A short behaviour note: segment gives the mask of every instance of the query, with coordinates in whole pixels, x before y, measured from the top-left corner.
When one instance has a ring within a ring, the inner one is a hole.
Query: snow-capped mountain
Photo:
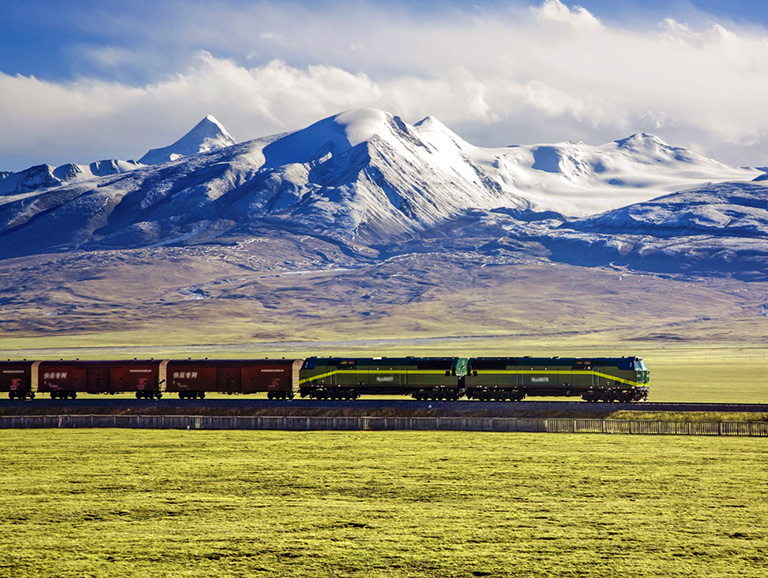
[[[541,208],[557,211],[570,216],[585,216],[652,199],[661,195],[712,182],[753,180],[764,173],[758,169],[732,167],[679,147],[673,147],[654,135],[640,133],[604,145],[594,146],[579,142],[511,147],[505,150],[481,151],[474,160],[480,164],[491,164],[496,170],[496,178]]]
[[[554,228],[525,231],[512,226],[513,235],[541,241],[549,249],[553,260],[575,264],[625,266],[638,270],[668,273],[732,273],[746,278],[765,279],[768,274],[768,182],[738,182],[710,185],[672,194],[580,220],[566,222]]]
[[[208,115],[203,119],[191,130],[179,140],[168,146],[160,148],[152,149],[139,159],[140,164],[151,165],[174,161],[180,158],[208,152],[234,145],[236,141],[214,116]]]
[[[42,190],[36,195],[0,199],[0,236],[5,238],[1,249],[6,255],[18,251],[63,250],[75,248],[131,247],[149,244],[211,239],[233,229],[255,232],[266,225],[305,230],[342,239],[359,238],[367,242],[383,242],[424,229],[469,208],[490,209],[496,207],[529,208],[529,202],[505,190],[481,168],[467,160],[462,148],[469,146],[436,122],[424,121],[421,128],[408,126],[396,117],[380,111],[358,110],[331,117],[298,132],[259,139],[120,175]]]
[[[174,161],[184,157],[204,153],[234,145],[236,141],[213,116],[208,115],[184,136],[173,144],[166,147],[150,150],[138,162],[131,160],[126,161],[113,159],[93,162],[87,165],[71,163],[56,167],[45,164],[34,166],[19,172],[0,172],[0,195],[18,195],[61,186],[70,183],[77,183],[97,177],[107,176],[127,172],[144,165],[158,164]]]
[[[207,117],[174,145],[151,151],[125,173],[117,163],[114,172],[98,176],[92,168],[67,182],[59,169],[38,171],[26,189],[15,184],[12,193],[0,198],[0,257],[79,249],[115,249],[173,244],[195,244],[261,235],[266,231],[281,231],[380,248],[434,231],[468,213],[501,211],[514,221],[535,223],[522,226],[523,236],[539,236],[553,246],[561,239],[590,236],[589,219],[573,222],[570,230],[552,229],[564,221],[651,200],[676,191],[699,187],[681,202],[704,195],[711,183],[754,180],[764,174],[762,170],[732,167],[668,144],[645,132],[599,146],[574,143],[484,148],[469,144],[431,116],[413,125],[380,110],[357,109],[329,117],[301,130],[236,144],[213,117]],[[727,202],[739,205],[735,196]]]
[[[691,189],[570,223],[566,225],[569,229],[586,232],[617,235],[622,234],[641,234],[665,237],[687,235],[710,235],[740,237],[761,237],[768,240],[768,183],[758,181],[750,183],[724,183]]]
[[[118,174],[130,171],[140,166],[134,161],[124,161],[111,159],[93,162],[87,165],[70,163],[56,167],[45,164],[32,167],[15,173],[11,172],[0,172],[0,195],[18,195],[56,187],[73,182],[78,182],[98,177]]]

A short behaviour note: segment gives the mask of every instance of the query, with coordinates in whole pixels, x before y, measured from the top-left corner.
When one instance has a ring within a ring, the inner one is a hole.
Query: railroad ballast
[[[292,399],[296,396],[313,399],[353,400],[363,395],[404,395],[419,400],[458,400],[463,398],[487,401],[519,401],[528,396],[576,396],[590,402],[605,401],[642,401],[648,398],[650,373],[641,357],[592,357],[588,358],[532,357],[408,357],[309,357],[305,359],[188,360],[46,361],[0,361],[0,392],[8,392],[10,399],[34,399],[37,394],[48,393],[52,399],[75,399],[79,393],[96,394],[134,393],[138,399],[160,399],[166,393],[176,393],[182,399],[204,399],[207,393],[242,394],[267,393],[268,399]]]

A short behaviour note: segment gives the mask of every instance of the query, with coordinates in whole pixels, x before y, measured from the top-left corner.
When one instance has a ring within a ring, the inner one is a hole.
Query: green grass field
[[[430,432],[234,432],[97,430],[0,431],[0,510],[2,517],[0,576],[330,576],[457,576],[765,576],[768,572],[768,487],[765,439]]]

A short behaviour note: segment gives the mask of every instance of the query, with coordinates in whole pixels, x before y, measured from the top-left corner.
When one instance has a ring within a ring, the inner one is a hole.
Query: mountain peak
[[[404,135],[408,135],[410,129],[400,118],[382,110],[367,108],[359,108],[345,111],[323,119],[303,129],[298,130],[270,143],[263,149],[267,166],[272,166],[295,163],[305,163],[322,158],[329,153],[339,155],[360,144],[375,141],[383,141],[400,150]]]
[[[393,115],[389,113],[378,109],[364,108],[359,108],[346,111],[334,116],[332,121],[336,124],[344,128],[348,141],[351,146],[355,146],[363,142],[369,141],[375,136],[381,136],[389,132],[389,126],[393,119]]]
[[[670,145],[655,135],[644,132],[640,132],[631,135],[623,139],[616,140],[618,147],[624,149],[632,149],[647,148],[652,146],[659,147],[659,146],[664,147],[671,148]]]
[[[138,161],[143,164],[159,164],[176,160],[183,157],[207,152],[236,144],[235,140],[215,117],[211,115],[207,115],[179,140],[169,146],[150,150]]]
[[[453,131],[438,119],[433,116],[427,116],[413,125],[423,134],[442,134],[454,140],[459,141],[463,140]]]

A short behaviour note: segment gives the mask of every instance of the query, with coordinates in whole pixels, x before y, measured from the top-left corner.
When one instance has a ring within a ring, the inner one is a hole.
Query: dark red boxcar
[[[303,363],[302,359],[261,359],[256,360],[171,360],[166,364],[167,384],[166,391],[179,393],[179,397],[183,399],[204,398],[207,392],[239,394],[249,394],[267,392],[269,399],[291,399],[298,392],[299,371]]]
[[[136,392],[136,397],[158,397],[162,395],[159,381],[161,361],[149,360],[135,360],[131,361],[42,361],[38,368],[38,392],[49,392],[52,398],[57,399],[75,398],[78,393],[109,394],[128,392]]]
[[[33,370],[38,362],[30,361],[2,361],[0,364],[0,392],[9,392],[9,399],[25,399],[28,397],[32,399],[36,396],[32,386],[33,378]]]

